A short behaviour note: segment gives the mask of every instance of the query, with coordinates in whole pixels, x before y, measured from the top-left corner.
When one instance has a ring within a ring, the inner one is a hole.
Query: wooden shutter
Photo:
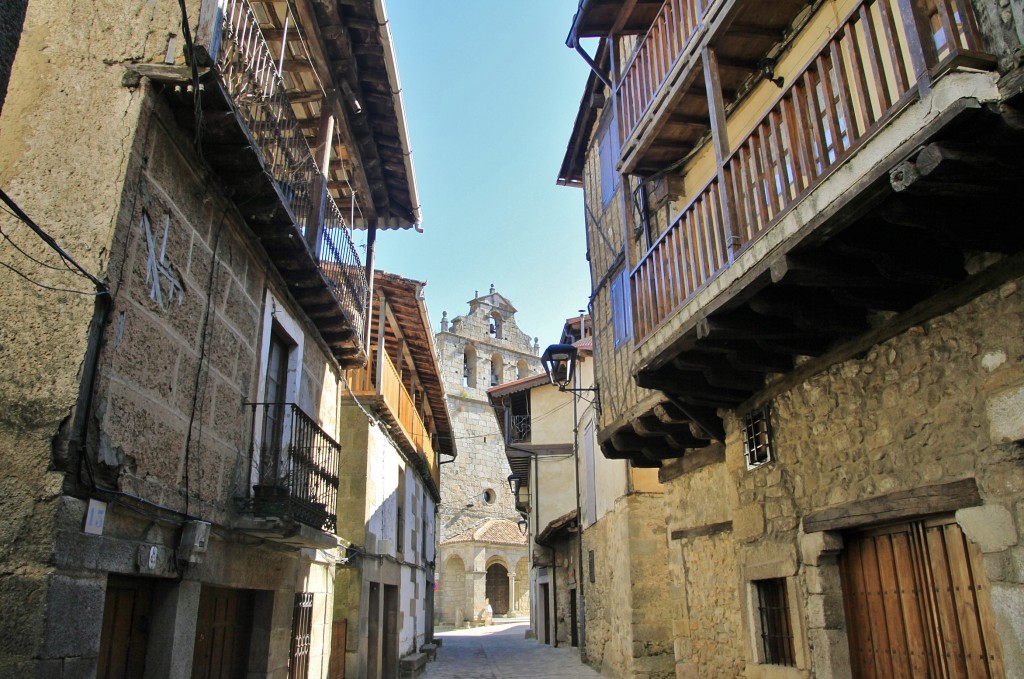
[[[977,547],[969,543],[952,517],[891,526],[849,536],[840,563],[854,677],[886,679],[891,677],[974,678],[1005,677],[989,599],[989,586]]]

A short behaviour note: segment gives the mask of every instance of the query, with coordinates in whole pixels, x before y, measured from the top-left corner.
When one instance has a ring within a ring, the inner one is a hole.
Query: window
[[[773,460],[774,456],[772,448],[772,432],[770,424],[769,410],[766,405],[747,414],[743,420],[743,435],[746,464],[748,469],[753,469],[763,465]]]
[[[496,498],[495,491],[489,488],[483,491],[483,499],[484,503],[489,505],[494,503]]]
[[[307,679],[310,659],[313,597],[313,593],[296,593],[293,613],[293,622],[289,661],[289,679]]]
[[[530,390],[524,390],[511,394],[509,407],[506,411],[506,417],[508,417],[507,428],[509,439],[508,443],[529,442],[531,438]]]
[[[629,290],[629,271],[624,267],[621,272],[612,279],[610,289],[613,328],[614,332],[614,345],[617,349],[621,344],[632,337],[632,328],[631,297]]]
[[[396,524],[396,535],[395,539],[396,553],[402,553],[404,550],[405,526],[405,516],[404,511],[406,504],[406,486],[405,471],[399,466],[397,475],[398,485],[397,491]]]
[[[619,152],[617,128],[613,123],[614,116],[607,112],[602,122],[602,129],[599,133],[599,149],[602,205],[607,206],[619,185],[620,177],[616,168]]]
[[[526,359],[521,359],[517,362],[516,371],[516,380],[524,378],[528,375],[528,365]]]
[[[759,658],[763,664],[795,666],[795,656],[786,582],[785,578],[776,578],[753,582],[757,598],[758,630],[760,647]]]

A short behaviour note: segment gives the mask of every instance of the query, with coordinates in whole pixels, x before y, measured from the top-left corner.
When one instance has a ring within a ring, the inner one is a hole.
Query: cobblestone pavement
[[[587,679],[600,678],[601,674],[581,662],[575,648],[554,648],[524,636],[528,628],[527,623],[514,623],[436,633],[435,637],[443,638],[443,645],[438,649],[436,661],[428,663],[426,670],[419,679]]]

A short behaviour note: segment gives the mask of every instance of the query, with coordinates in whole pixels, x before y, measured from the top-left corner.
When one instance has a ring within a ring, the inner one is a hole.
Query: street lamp
[[[508,476],[508,480],[509,486],[514,498],[516,508],[521,511],[529,507],[530,497],[529,485],[523,485],[524,477],[518,474],[514,473]]]
[[[541,357],[542,362],[551,384],[558,386],[560,390],[564,390],[573,380],[577,356],[577,349],[571,344],[554,344],[547,347]]]

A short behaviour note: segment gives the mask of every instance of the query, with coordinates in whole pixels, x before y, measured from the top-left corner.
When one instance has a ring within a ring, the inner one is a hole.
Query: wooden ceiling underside
[[[330,172],[329,189],[346,218],[377,220],[381,228],[407,228],[415,223],[414,207],[411,203],[411,178],[407,173],[399,120],[395,105],[385,52],[372,0],[293,0],[299,17],[293,16],[288,3],[277,0],[253,0],[252,5],[272,54],[284,54],[282,75],[295,113],[311,148],[316,148],[322,110],[325,105],[325,87],[343,102],[344,120],[337,120],[332,158],[339,160]],[[325,69],[330,73],[330,83],[317,74]]]

